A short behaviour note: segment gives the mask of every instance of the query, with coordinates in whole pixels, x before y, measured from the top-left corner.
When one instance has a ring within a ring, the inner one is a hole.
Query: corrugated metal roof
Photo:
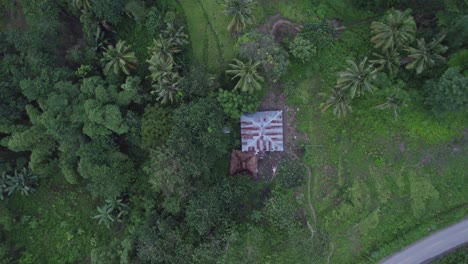
[[[241,116],[241,127],[242,147],[242,151],[253,151],[257,153],[264,151],[284,151],[283,142],[283,124],[282,111],[267,111],[265,112],[259,112],[251,114],[245,114]]]

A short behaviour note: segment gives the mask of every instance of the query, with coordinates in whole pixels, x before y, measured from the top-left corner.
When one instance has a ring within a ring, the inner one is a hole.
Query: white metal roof
[[[242,147],[242,151],[253,151],[257,153],[264,151],[284,151],[283,142],[283,124],[282,111],[267,111],[265,112],[260,112],[249,114],[245,114],[241,116],[241,127]]]

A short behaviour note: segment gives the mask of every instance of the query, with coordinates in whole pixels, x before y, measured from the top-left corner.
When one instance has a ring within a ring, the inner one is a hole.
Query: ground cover
[[[17,223],[11,226],[8,239],[24,251],[21,258],[20,263],[66,263],[89,262],[89,253],[95,249],[104,246],[115,237],[124,235],[114,227],[111,232],[104,225],[97,225],[97,221],[91,217],[96,211],[97,204],[89,195],[86,189],[71,186],[66,182],[51,182],[51,179],[43,179],[40,183],[36,193],[31,196],[23,196],[19,194],[9,197],[6,205]]]
[[[319,226],[329,233],[336,249],[330,263],[373,263],[433,231],[446,226],[464,217],[468,211],[465,204],[466,196],[463,187],[468,177],[463,159],[468,153],[468,134],[466,126],[468,120],[466,116],[453,114],[436,118],[419,104],[415,96],[411,95],[414,100],[400,112],[400,121],[394,121],[392,112],[374,109],[386,99],[378,95],[356,99],[353,104],[354,111],[352,115],[342,120],[337,119],[329,113],[320,113],[319,106],[325,99],[322,94],[329,93],[335,84],[338,72],[344,67],[346,59],[357,60],[371,54],[369,22],[375,15],[368,12],[361,12],[344,5],[342,1],[330,1],[313,6],[297,0],[294,5],[289,2],[277,1],[266,1],[261,3],[265,14],[270,16],[278,14],[297,23],[312,22],[336,17],[345,28],[334,44],[318,51],[318,55],[305,65],[293,60],[288,73],[282,80],[283,92],[288,98],[289,108],[296,110],[299,130],[305,133],[308,140],[298,142],[305,150],[304,160],[312,169],[312,201],[317,211]]]
[[[466,196],[463,186],[467,178],[464,161],[467,151],[468,136],[466,130],[467,117],[453,114],[437,118],[418,105],[416,100],[400,112],[400,120],[394,122],[392,112],[372,108],[383,102],[384,97],[369,96],[355,100],[353,104],[354,112],[344,120],[339,120],[329,113],[320,113],[318,105],[326,99],[320,93],[329,93],[334,86],[338,71],[342,69],[347,59],[355,60],[371,54],[369,24],[364,21],[373,14],[354,12],[338,1],[328,1],[325,6],[315,9],[316,13],[341,20],[346,28],[334,45],[320,50],[310,63],[303,65],[293,60],[289,72],[283,80],[283,88],[292,107],[296,107],[299,130],[306,134],[309,141],[303,144],[305,151],[304,161],[312,168],[312,201],[317,211],[319,225],[327,231],[335,245],[335,251],[330,263],[372,263],[427,234],[435,229],[441,228],[464,217],[468,213],[464,203]],[[301,15],[294,21],[290,7],[298,8],[298,14],[304,12],[306,4],[286,6],[280,1],[275,1],[266,6],[295,22],[304,22]]]
[[[219,1],[213,0],[203,1],[197,0],[193,1],[185,0],[180,0],[179,2],[186,16],[191,45],[192,45],[193,58],[200,64],[205,65],[209,71],[213,72],[226,67],[227,63],[235,57],[235,50],[232,48],[234,44],[234,39],[226,28],[229,23],[229,19],[222,13],[223,7]]]

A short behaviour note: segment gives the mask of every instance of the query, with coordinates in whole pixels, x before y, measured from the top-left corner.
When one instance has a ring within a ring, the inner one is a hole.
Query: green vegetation
[[[0,199],[0,263],[273,263],[373,263],[432,232],[466,217],[466,170],[468,109],[466,4],[448,0],[404,1],[325,0],[321,1],[181,0],[150,1],[112,0],[0,1]],[[241,148],[240,118],[243,113],[256,111],[261,104],[261,109],[281,108],[285,116],[286,137],[284,153],[262,154],[258,178],[228,174],[230,151]],[[440,261],[447,263],[466,261],[466,248]]]

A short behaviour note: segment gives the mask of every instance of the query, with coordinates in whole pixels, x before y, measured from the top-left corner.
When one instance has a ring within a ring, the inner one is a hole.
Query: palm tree
[[[352,107],[349,103],[349,99],[350,99],[348,94],[344,92],[342,88],[338,86],[337,86],[333,89],[332,93],[326,102],[320,104],[321,111],[323,112],[329,109],[329,108],[333,108],[333,114],[340,118],[346,116],[347,113],[352,111]]]
[[[34,187],[37,183],[38,179],[37,176],[33,175],[31,170],[24,168],[19,172],[15,169],[14,176],[6,175],[6,187],[3,191],[7,192],[8,197],[17,191],[26,196],[36,191]]]
[[[183,46],[187,44],[188,44],[188,35],[183,31],[184,27],[183,26],[178,28],[176,28],[172,22],[168,23],[167,24],[166,30],[163,31],[164,35],[173,43],[179,46]]]
[[[110,228],[110,224],[116,221],[112,213],[113,213],[114,208],[107,204],[102,207],[97,207],[98,215],[95,215],[93,218],[98,220],[98,224],[105,224],[107,228]]]
[[[134,52],[129,51],[130,47],[125,41],[119,40],[114,49],[114,45],[109,45],[104,53],[104,57],[101,61],[106,64],[104,68],[104,72],[107,76],[112,70],[115,74],[119,74],[121,71],[128,75],[130,74],[129,69],[135,69],[135,64],[137,63],[137,59]]]
[[[337,85],[343,89],[349,89],[351,98],[362,95],[367,92],[373,92],[376,88],[370,83],[371,79],[375,78],[377,71],[372,65],[367,65],[367,57],[365,57],[358,66],[354,61],[348,60],[346,61],[350,66],[343,71],[339,72],[339,77],[337,81]]]
[[[415,37],[416,29],[416,25],[413,19],[408,10],[404,12],[397,10],[389,10],[385,16],[382,22],[378,22],[374,21],[371,25],[371,32],[373,35],[371,42],[375,43],[374,48],[381,48],[383,52],[391,51],[402,47],[414,41]]]
[[[164,58],[154,55],[147,61],[149,64],[149,68],[150,74],[148,77],[154,82],[158,82],[172,74],[173,70],[173,64],[170,60],[165,60]]]
[[[154,39],[153,42],[153,46],[149,47],[148,49],[151,55],[154,55],[163,59],[167,61],[173,62],[173,54],[179,53],[181,51],[177,45],[169,38],[164,38],[160,35],[159,39],[158,40]]]
[[[176,101],[176,96],[180,94],[182,83],[183,78],[176,72],[171,72],[171,74],[161,79],[153,84],[154,91],[151,91],[151,95],[157,93],[157,100],[160,100],[163,105],[169,102],[172,103]]]
[[[251,10],[254,3],[250,0],[226,0],[224,6],[225,10],[225,14],[233,18],[229,24],[227,29],[232,31],[238,33],[243,29],[244,29],[247,24],[252,24],[252,19]]]
[[[394,50],[393,51],[389,51],[383,52],[383,55],[377,53],[373,53],[373,54],[376,58],[372,60],[369,60],[369,62],[377,65],[376,69],[377,68],[380,71],[385,69],[389,71],[390,76],[396,76],[400,66],[400,62],[399,53]]]
[[[398,95],[393,95],[388,97],[387,96],[387,101],[384,103],[375,107],[377,109],[382,109],[380,110],[389,109],[393,111],[394,115],[395,120],[398,120],[398,111],[400,107],[401,103],[401,100],[396,96]]]
[[[247,64],[237,59],[234,59],[234,64],[228,64],[233,69],[225,71],[226,73],[235,75],[232,79],[239,78],[239,79],[234,89],[239,89],[243,92],[249,92],[251,93],[256,90],[261,90],[261,86],[260,82],[264,81],[263,77],[262,77],[257,73],[257,69],[262,65],[262,62],[258,62],[254,63],[250,60]]]
[[[408,69],[415,69],[417,74],[419,74],[427,68],[432,66],[438,61],[445,61],[445,58],[439,54],[446,52],[448,48],[440,44],[446,35],[442,35],[436,39],[434,39],[427,45],[424,38],[418,39],[416,48],[410,47],[404,48],[409,53],[408,57],[412,60],[406,67]]]

